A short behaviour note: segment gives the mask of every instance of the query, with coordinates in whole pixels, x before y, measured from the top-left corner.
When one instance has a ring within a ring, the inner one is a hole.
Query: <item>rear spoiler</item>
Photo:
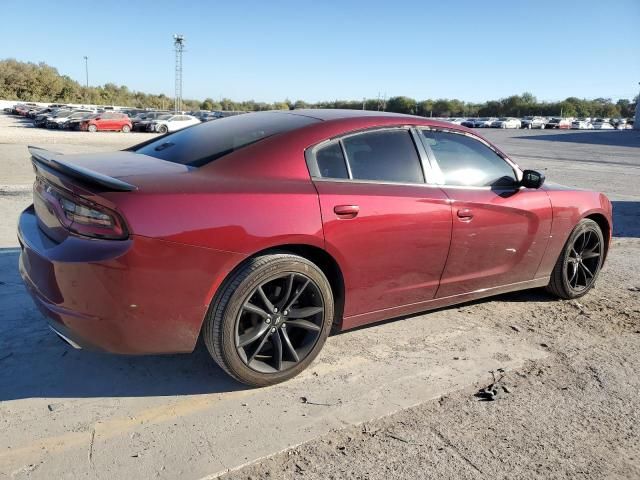
[[[137,187],[121,180],[64,161],[59,158],[62,154],[33,146],[28,146],[28,150],[32,156],[34,162],[64,174],[65,175],[78,180],[86,184],[91,184],[115,191],[132,191],[137,190]]]

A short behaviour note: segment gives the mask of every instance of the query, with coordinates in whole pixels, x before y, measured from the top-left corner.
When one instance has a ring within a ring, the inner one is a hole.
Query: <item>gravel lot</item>
[[[318,360],[303,375],[282,385],[249,391],[227,378],[200,347],[193,355],[154,357],[121,357],[71,350],[54,338],[25,293],[16,271],[15,224],[20,210],[30,202],[31,167],[25,145],[34,144],[66,153],[120,149],[150,137],[145,134],[58,132],[24,127],[18,119],[0,115],[0,431],[0,478],[216,478],[375,479],[404,478],[477,478],[482,474],[497,478],[640,478],[640,374],[640,133],[632,131],[481,131],[524,167],[544,170],[549,181],[605,191],[614,202],[614,246],[596,289],[578,301],[557,301],[539,291],[520,292],[373,326],[331,337]],[[504,389],[495,402],[480,402],[473,394],[492,380],[488,370],[505,369]]]

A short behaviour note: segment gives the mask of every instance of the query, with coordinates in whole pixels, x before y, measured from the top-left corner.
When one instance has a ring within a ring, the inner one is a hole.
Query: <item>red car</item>
[[[125,133],[129,133],[133,127],[130,118],[126,114],[110,111],[97,114],[93,117],[86,120],[80,123],[80,130],[92,132],[101,131],[121,131]]]
[[[361,111],[297,110],[234,116],[191,127],[119,152],[63,156],[31,147],[36,176],[33,205],[23,212],[19,221],[20,267],[23,280],[54,331],[74,346],[128,354],[148,354],[192,351],[200,334],[216,362],[237,380],[256,386],[284,381],[302,371],[318,353],[332,328],[340,330],[515,290],[544,287],[561,298],[577,298],[593,287],[611,242],[612,205],[604,194],[543,184],[543,174],[519,168],[507,155],[467,128],[417,117]]]

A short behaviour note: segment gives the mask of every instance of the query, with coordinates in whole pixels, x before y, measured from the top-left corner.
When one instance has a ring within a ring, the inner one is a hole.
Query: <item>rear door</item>
[[[435,295],[447,256],[451,232],[451,209],[446,196],[440,188],[427,185],[423,166],[418,153],[415,135],[407,127],[366,131],[326,142],[307,152],[307,158],[314,182],[318,190],[327,250],[337,259],[342,267],[347,294],[344,315],[348,317],[432,299]]]
[[[432,161],[432,168],[436,181],[451,200],[453,221],[451,247],[436,298],[444,297],[521,282],[533,279],[548,243],[551,227],[551,203],[546,191],[519,187],[516,167],[476,136],[459,132],[421,129],[419,135]]]

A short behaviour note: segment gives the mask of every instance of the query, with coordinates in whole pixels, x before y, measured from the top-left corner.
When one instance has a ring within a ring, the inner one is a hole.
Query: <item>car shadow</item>
[[[640,238],[640,202],[632,201],[612,201],[613,211],[613,237],[627,237]]]
[[[204,346],[200,342],[192,354],[143,356],[121,356],[74,349],[61,340],[49,330],[43,317],[33,303],[20,279],[17,266],[19,249],[0,249],[0,401],[33,398],[137,397],[206,394],[243,390],[247,388],[227,375],[212,359]]]
[[[634,130],[588,130],[567,132],[566,130],[560,130],[553,133],[524,135],[513,137],[517,139],[543,141],[576,143],[613,146],[640,147],[640,131]]]

